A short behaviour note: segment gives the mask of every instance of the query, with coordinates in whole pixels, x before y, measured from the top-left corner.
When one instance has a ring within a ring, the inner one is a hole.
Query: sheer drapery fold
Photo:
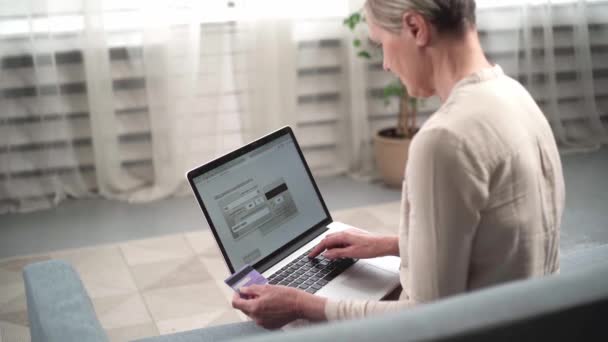
[[[479,29],[482,34],[482,41],[490,59],[500,64],[505,64],[507,74],[520,80],[541,106],[551,125],[559,145],[563,152],[595,150],[608,142],[608,132],[607,127],[608,109],[602,99],[601,86],[606,84],[600,73],[603,67],[600,62],[607,57],[602,51],[600,42],[608,40],[608,27],[602,17],[608,15],[608,2],[578,0],[564,1],[538,0],[536,1],[512,1],[501,6],[489,1],[479,1],[480,7],[478,14]]]

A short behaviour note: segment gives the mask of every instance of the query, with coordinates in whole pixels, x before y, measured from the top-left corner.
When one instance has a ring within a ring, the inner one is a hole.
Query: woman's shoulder
[[[457,89],[443,105],[429,119],[421,128],[420,133],[435,131],[443,131],[443,137],[448,133],[452,141],[458,141],[460,148],[476,154],[480,157],[495,162],[512,153],[523,143],[532,136],[543,134],[542,130],[546,130],[543,124],[544,116],[527,91],[517,81],[505,76],[488,82],[473,84]]]

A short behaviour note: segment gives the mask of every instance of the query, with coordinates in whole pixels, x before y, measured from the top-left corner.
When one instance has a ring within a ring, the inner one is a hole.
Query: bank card
[[[268,283],[268,280],[251,266],[250,265],[246,265],[238,271],[232,275],[225,279],[225,283],[238,293],[240,293],[240,288],[249,286],[254,285],[264,285]]]

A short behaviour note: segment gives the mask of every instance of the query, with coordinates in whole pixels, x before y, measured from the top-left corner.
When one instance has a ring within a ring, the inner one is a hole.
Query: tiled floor
[[[90,199],[68,200],[53,208],[24,214],[15,213],[0,216],[0,259],[22,255],[47,253],[55,250],[85,247],[102,244],[111,244],[201,230],[208,228],[204,215],[193,195],[181,197],[174,197],[146,203],[125,203],[120,201],[98,198]],[[380,184],[358,181],[343,175],[330,177],[320,177],[316,179],[318,186],[329,209],[333,211],[391,202],[400,200],[401,189],[388,188]]]
[[[92,300],[99,319],[112,341],[127,341],[142,337],[164,334],[238,321],[245,318],[230,307],[232,292],[222,281],[229,274],[209,231],[205,230],[108,245],[54,252],[44,255],[0,260],[0,329],[4,342],[29,341],[25,293],[21,273],[23,267],[32,262],[50,259],[61,259],[69,261],[77,270]],[[334,219],[377,233],[396,233],[398,222],[399,202],[344,210],[333,213]]]

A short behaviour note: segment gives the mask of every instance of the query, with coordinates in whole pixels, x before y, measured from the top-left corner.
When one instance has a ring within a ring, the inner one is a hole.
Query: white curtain
[[[258,0],[225,1],[173,0],[29,0],[1,2],[0,14],[0,213],[47,208],[70,196],[78,198],[97,195],[134,202],[147,201],[190,192],[183,177],[186,171],[283,125],[293,125],[314,172],[320,170],[347,170],[351,176],[367,180],[376,179],[370,139],[378,128],[396,124],[397,101],[385,106],[377,91],[393,79],[380,68],[377,60],[368,62],[356,57],[350,32],[341,25],[341,18],[361,7],[363,0],[318,1]],[[608,1],[479,1],[478,24],[485,51],[512,76],[520,79],[538,101],[549,120],[563,150],[591,150],[607,142],[606,78],[598,76],[605,69],[607,32]],[[420,124],[439,106],[433,99],[420,104]],[[330,11],[332,20],[317,20]]]
[[[247,141],[287,124],[294,124],[295,90],[294,44],[291,38],[291,21],[278,18],[245,16],[252,8],[253,2],[153,1],[125,1],[95,0],[73,1],[30,1],[10,3],[3,1],[0,11],[0,55],[4,61],[0,76],[3,91],[1,101],[0,134],[0,213],[34,210],[51,206],[70,196],[79,198],[100,194],[104,197],[135,202],[148,201],[189,192],[185,180],[186,171],[237,147]],[[75,54],[71,61],[58,62],[61,56]]]
[[[479,1],[478,22],[485,51],[492,60],[502,65],[508,74],[519,79],[540,104],[552,127],[560,148],[565,152],[593,150],[608,142],[608,109],[605,102],[600,100],[608,84],[599,74],[600,70],[605,67],[604,62],[608,56],[599,49],[595,49],[608,40],[608,29],[605,18],[608,17],[608,2],[577,0],[563,1],[538,0],[534,1]]]
[[[296,60],[296,43],[292,37],[293,21],[286,19],[267,19],[249,20],[241,24],[243,28],[251,33],[247,37],[247,45],[250,49],[246,61],[247,77],[238,78],[239,85],[246,90],[242,99],[243,105],[247,106],[247,110],[241,111],[244,136],[247,141],[251,141],[285,125],[296,126],[296,75],[297,71]]]

